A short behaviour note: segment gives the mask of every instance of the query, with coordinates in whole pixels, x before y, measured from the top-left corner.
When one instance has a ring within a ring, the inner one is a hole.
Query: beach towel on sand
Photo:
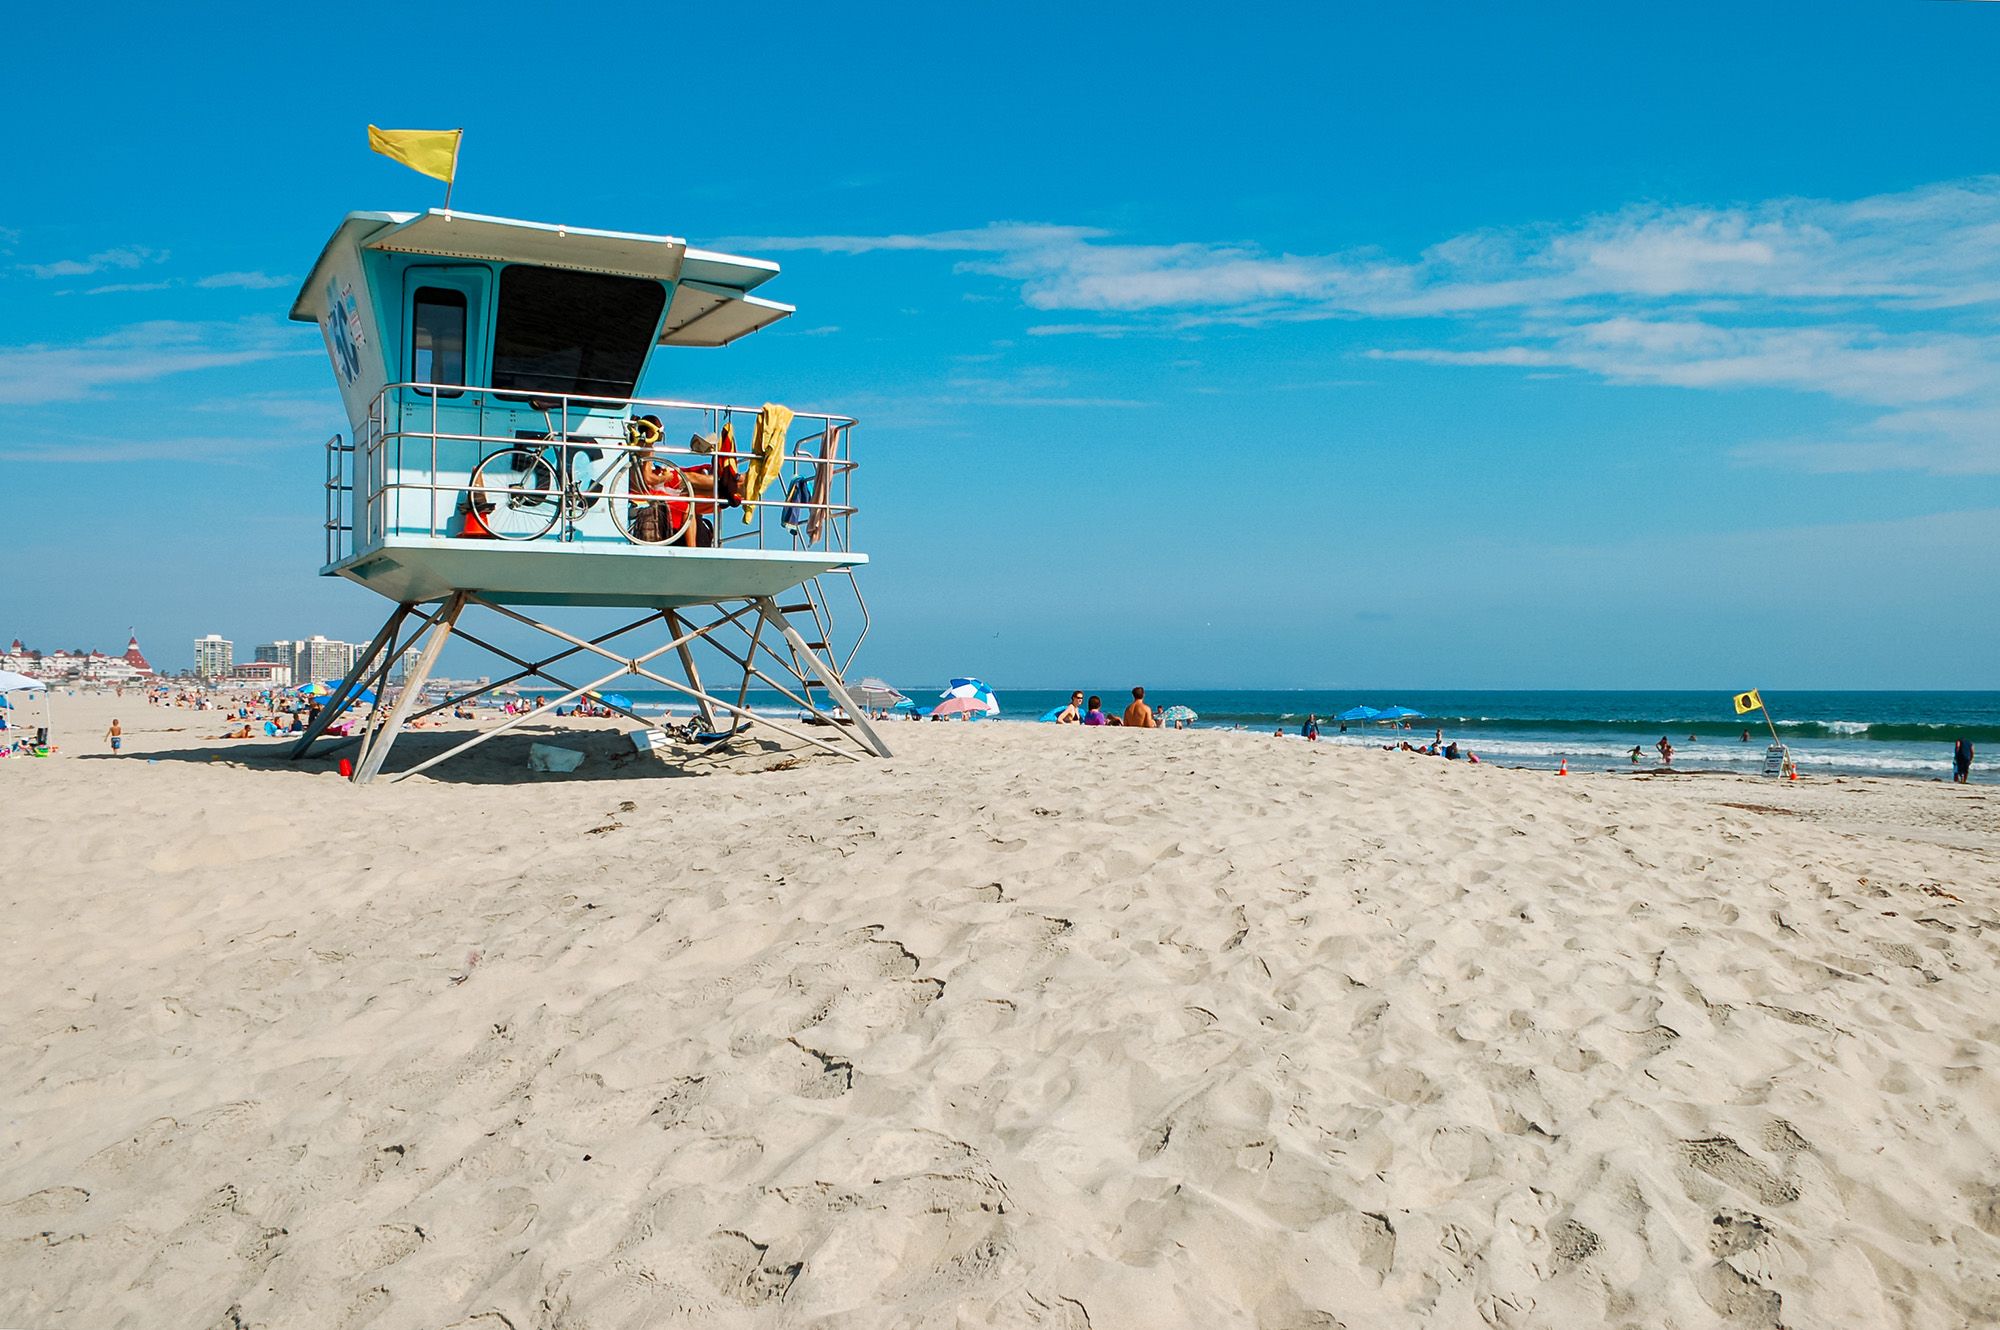
[[[790,409],[774,403],[766,403],[759,412],[751,457],[744,480],[742,509],[746,525],[753,522],[757,499],[777,479],[783,463],[786,438],[794,414]]]

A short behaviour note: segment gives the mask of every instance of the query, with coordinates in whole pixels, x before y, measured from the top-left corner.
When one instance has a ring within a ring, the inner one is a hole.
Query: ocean
[[[1730,693],[1717,691],[1438,691],[1386,689],[1278,690],[1148,689],[1154,705],[1186,705],[1198,714],[1197,728],[1237,728],[1266,733],[1280,727],[1295,735],[1309,713],[1321,717],[1323,742],[1363,745],[1429,740],[1438,729],[1490,763],[1552,769],[1565,760],[1572,770],[1631,770],[1630,749],[1642,748],[1641,770],[1658,765],[1653,745],[1664,736],[1673,742],[1675,770],[1761,772],[1770,735],[1760,714],[1735,716]],[[1764,698],[1802,774],[1948,779],[1952,744],[1962,736],[1978,749],[1972,779],[1990,784],[2000,769],[2000,692],[1764,692]],[[1004,721],[1032,721],[1067,702],[1068,690],[1010,689],[995,682]],[[1357,705],[1410,707],[1424,714],[1406,731],[1353,723],[1345,734],[1329,717]],[[624,690],[642,712],[672,702],[678,715],[689,714],[686,701],[661,691]],[[748,700],[754,709],[784,716],[797,710],[775,693],[753,689]],[[943,685],[898,683],[917,702],[929,704]],[[1116,715],[1129,699],[1129,689],[1104,693],[1107,709]]]

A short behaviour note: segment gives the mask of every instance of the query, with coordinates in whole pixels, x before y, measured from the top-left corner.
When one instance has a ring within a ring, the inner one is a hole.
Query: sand
[[[1530,773],[1243,734],[1058,730],[1047,726],[892,726],[896,758],[867,765],[765,752],[687,768],[622,760],[607,729],[576,777],[528,777],[519,743],[432,778],[360,788],[269,760],[271,745],[201,743],[211,718],[120,701],[131,756],[89,756],[114,703],[67,702],[65,757],[1,763],[0,1325],[15,1327],[1076,1327],[1961,1327],[2000,1321],[2000,796],[1983,786]]]

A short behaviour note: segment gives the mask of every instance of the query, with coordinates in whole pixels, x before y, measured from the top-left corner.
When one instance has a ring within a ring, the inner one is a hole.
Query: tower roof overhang
[[[321,270],[342,246],[396,253],[540,266],[663,281],[678,284],[659,339],[662,345],[721,346],[793,313],[795,308],[748,294],[780,271],[776,262],[696,249],[677,237],[590,229],[432,209],[424,213],[354,212],[335,231],[294,300],[289,316],[296,321],[315,322],[320,314]]]

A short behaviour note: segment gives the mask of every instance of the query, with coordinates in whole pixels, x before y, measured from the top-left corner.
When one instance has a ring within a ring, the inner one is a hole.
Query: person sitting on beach
[[[1664,735],[1655,746],[1661,756],[1664,765],[1671,766],[1673,751],[1673,745]]]
[[[720,441],[700,434],[690,440],[690,450],[700,453],[718,453],[718,463],[684,467],[654,455],[649,446],[634,455],[634,489],[669,497],[658,503],[633,503],[632,528],[635,539],[647,543],[661,543],[680,531],[675,543],[691,547],[715,545],[713,516],[722,507],[741,506],[744,479],[734,460],[733,433],[726,424]],[[651,426],[651,435],[658,438],[662,425],[658,417],[649,415],[638,418]],[[695,515],[689,520],[690,507]]]
[[[1121,723],[1126,727],[1147,728],[1158,728],[1158,722],[1151,708],[1144,700],[1145,692],[1143,687],[1134,687],[1132,691],[1133,700],[1126,709]]]
[[[1102,702],[1099,696],[1093,695],[1088,698],[1088,707],[1081,721],[1084,726],[1106,726],[1109,722],[1102,709]]]
[[[1448,760],[1458,760],[1460,757],[1460,750],[1458,745],[1455,740],[1446,745],[1442,755]]]
[[[1071,694],[1068,704],[1057,714],[1056,723],[1063,724],[1079,724],[1082,720],[1084,695],[1080,690]]]

